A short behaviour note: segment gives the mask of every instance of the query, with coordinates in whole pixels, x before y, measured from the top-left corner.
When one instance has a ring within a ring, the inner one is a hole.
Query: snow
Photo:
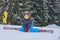
[[[19,27],[21,26],[14,25],[0,25],[0,40],[60,40],[60,27],[53,24],[51,25],[46,26],[48,27],[40,27],[40,29],[53,29],[54,31],[54,33],[49,33],[45,32],[41,33],[42,32],[32,33],[30,32],[26,33],[14,30],[3,30],[3,28],[4,26],[11,27]],[[38,26],[37,28],[39,28]],[[35,28],[35,27],[34,26],[34,28]],[[55,27],[56,27],[56,28],[55,29]]]

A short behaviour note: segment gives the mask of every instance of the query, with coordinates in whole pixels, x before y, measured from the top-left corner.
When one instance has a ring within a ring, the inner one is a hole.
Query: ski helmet
[[[24,16],[25,19],[29,19],[30,15],[28,11],[25,11],[23,16]]]

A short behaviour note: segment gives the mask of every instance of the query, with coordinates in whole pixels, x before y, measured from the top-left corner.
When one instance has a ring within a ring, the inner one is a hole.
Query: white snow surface
[[[0,40],[60,40],[60,27],[55,25],[55,24],[49,25],[47,27],[36,27],[36,28],[39,28],[39,29],[49,29],[50,31],[51,29],[54,30],[54,33],[47,33],[47,32],[37,32],[37,33],[31,33],[31,32],[27,32],[27,33],[25,32],[16,31],[16,30],[3,30],[3,27],[17,27],[17,28],[21,26],[17,26],[17,25],[2,25],[0,24]],[[35,28],[35,27],[34,28]]]

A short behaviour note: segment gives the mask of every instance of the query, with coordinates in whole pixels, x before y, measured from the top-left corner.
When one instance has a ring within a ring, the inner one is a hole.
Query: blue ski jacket
[[[27,28],[30,23],[30,30],[29,28],[30,32],[39,32],[39,29],[37,28],[33,28],[32,20],[31,19],[27,20],[23,18],[22,21],[22,25],[21,23],[22,27],[19,28],[19,32],[20,31],[24,32],[24,28],[25,24]]]

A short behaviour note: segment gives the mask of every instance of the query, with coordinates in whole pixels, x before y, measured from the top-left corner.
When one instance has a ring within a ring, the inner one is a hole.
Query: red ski
[[[7,27],[3,27],[4,30],[18,30],[18,28]]]
[[[54,33],[54,30],[48,30],[40,29],[40,32],[45,32]]]

